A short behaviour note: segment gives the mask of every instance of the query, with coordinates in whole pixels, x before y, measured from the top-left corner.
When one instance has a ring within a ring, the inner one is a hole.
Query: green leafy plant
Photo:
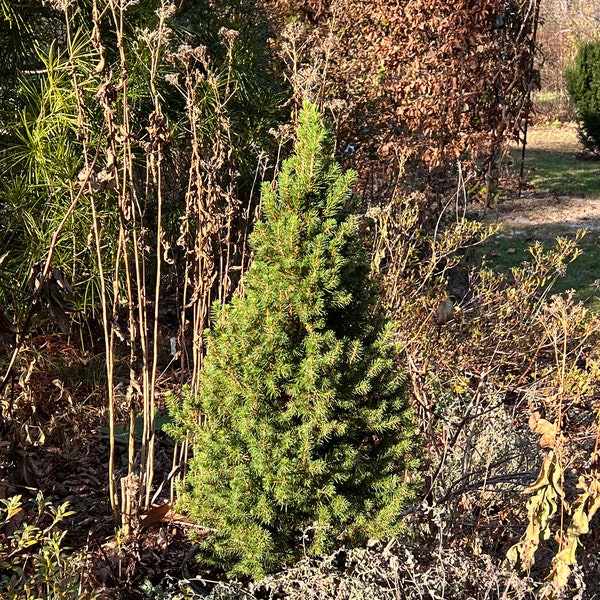
[[[580,127],[580,136],[583,144],[591,151],[595,153],[600,153],[600,39],[586,43],[581,46],[572,65],[566,72],[567,87],[571,100],[577,111],[577,117]]]
[[[203,560],[225,567],[232,574],[249,574],[258,577],[304,555],[323,555],[339,545],[355,545],[396,534],[402,529],[400,514],[413,497],[410,474],[416,463],[415,429],[404,386],[404,377],[394,364],[390,324],[375,311],[376,287],[369,277],[369,259],[358,233],[359,221],[352,213],[351,190],[354,172],[343,173],[332,159],[332,141],[315,106],[306,103],[300,113],[295,155],[284,163],[276,190],[268,184],[262,188],[263,221],[258,224],[250,240],[256,256],[244,280],[244,293],[237,295],[229,305],[215,305],[212,331],[207,333],[208,349],[197,395],[185,394],[182,407],[173,406],[177,433],[189,433],[194,452],[180,502],[196,522],[215,531],[200,544]]]
[[[83,584],[82,567],[83,557],[81,553],[71,554],[63,544],[66,531],[59,531],[57,525],[67,517],[75,513],[68,510],[68,503],[55,507],[39,494],[36,501],[37,514],[30,523],[22,517],[24,507],[21,495],[0,500],[0,596],[7,600],[52,600],[65,599],[90,600],[97,597],[94,593],[85,589]]]

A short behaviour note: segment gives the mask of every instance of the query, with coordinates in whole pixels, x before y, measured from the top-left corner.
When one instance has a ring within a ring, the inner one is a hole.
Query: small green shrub
[[[580,125],[580,134],[582,142],[589,150],[595,153],[600,153],[600,40],[584,43],[578,51],[573,66],[566,71],[567,87],[571,100],[577,111],[577,119]]]
[[[256,578],[307,555],[323,555],[340,546],[362,544],[370,538],[390,537],[401,530],[401,512],[414,497],[409,475],[415,464],[415,429],[404,386],[404,378],[394,364],[389,322],[377,316],[375,286],[369,278],[369,257],[358,234],[359,221],[351,212],[352,171],[344,174],[332,158],[332,142],[315,106],[305,104],[300,116],[295,155],[284,163],[276,191],[268,183],[263,188],[263,220],[252,235],[254,261],[244,281],[245,292],[228,305],[215,305],[212,331],[207,333],[208,350],[197,397],[187,393],[181,408],[173,407],[179,434],[190,433],[194,452],[181,503],[196,522],[215,531],[201,546],[204,560],[227,569],[231,575],[250,574]]]
[[[24,510],[21,496],[15,496],[8,499],[0,499],[0,597],[5,600],[57,600],[61,599],[90,600],[98,596],[84,588],[82,578],[82,554],[69,554],[63,543],[66,532],[57,530],[57,526],[63,519],[75,513],[68,511],[67,502],[55,508],[39,494],[37,500],[37,514],[31,523],[20,519],[20,513]]]

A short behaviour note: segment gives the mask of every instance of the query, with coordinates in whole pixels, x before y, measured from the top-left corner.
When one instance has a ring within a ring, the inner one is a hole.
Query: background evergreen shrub
[[[573,66],[566,73],[567,87],[571,100],[577,111],[577,117],[580,127],[580,134],[582,142],[589,150],[595,153],[600,152],[600,39],[583,44],[578,51]]]
[[[215,531],[201,546],[204,560],[224,567],[231,574],[249,574],[257,578],[305,555],[323,555],[342,545],[363,544],[367,539],[393,536],[401,529],[400,514],[413,497],[409,474],[416,462],[415,430],[401,374],[394,363],[390,324],[375,313],[375,285],[369,278],[369,259],[359,235],[359,219],[351,213],[353,172],[343,173],[332,157],[332,140],[315,106],[306,103],[301,111],[294,156],[285,162],[276,187],[264,184],[262,200],[263,218],[252,235],[254,261],[244,280],[244,293],[236,296],[230,304],[214,306],[213,331],[207,332],[208,352],[196,398],[188,392],[181,407],[173,409],[178,433],[190,433],[194,451],[181,502],[196,522]]]

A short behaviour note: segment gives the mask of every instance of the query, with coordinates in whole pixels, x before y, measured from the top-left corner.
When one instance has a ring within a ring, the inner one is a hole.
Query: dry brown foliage
[[[457,159],[477,166],[480,180],[485,179],[488,190],[495,177],[495,161],[506,139],[518,137],[530,110],[530,93],[536,77],[533,67],[534,41],[539,2],[535,0],[487,0],[480,2],[465,0],[449,3],[442,0],[414,0],[399,2],[392,0],[336,0],[296,3],[285,0],[268,0],[264,2],[274,15],[301,15],[312,24],[305,36],[312,36],[312,45],[330,46],[327,71],[321,72],[325,80],[318,91],[324,103],[340,99],[344,105],[335,112],[342,149],[354,147],[350,162],[362,173],[366,193],[378,198],[382,180],[388,181],[398,174],[399,165],[408,159],[410,177],[403,181],[435,193],[445,192],[454,186]]]
[[[598,444],[597,413],[599,405],[598,317],[572,298],[574,294],[552,295],[552,284],[578,255],[577,240],[558,239],[551,250],[536,244],[531,247],[529,261],[514,269],[509,277],[497,275],[483,266],[469,266],[469,248],[491,233],[481,224],[467,221],[456,205],[444,228],[427,233],[418,214],[418,201],[403,199],[373,212],[376,239],[374,268],[384,280],[383,301],[398,321],[397,336],[402,362],[408,366],[415,403],[425,440],[427,463],[422,506],[439,512],[437,525],[431,525],[431,513],[415,519],[458,547],[476,545],[493,554],[508,552],[509,561],[547,581],[542,593],[548,598],[559,598],[570,583],[578,560],[577,547],[595,543],[585,535],[590,531],[590,522],[600,505],[598,478]],[[514,532],[527,523],[522,539]]]

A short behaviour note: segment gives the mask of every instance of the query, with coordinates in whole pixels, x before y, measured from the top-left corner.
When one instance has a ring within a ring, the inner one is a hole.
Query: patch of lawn
[[[581,160],[578,156],[583,149],[578,139],[577,128],[572,124],[559,127],[547,126],[530,128],[525,161],[525,178],[538,194],[568,195],[574,197],[600,198],[600,160]],[[520,149],[514,148],[511,151],[515,171],[519,170],[521,158]]]
[[[535,113],[534,118],[538,123],[547,122],[554,123],[559,120],[563,122],[569,122],[575,117],[575,109],[571,104],[567,92],[551,91],[540,92],[534,93],[533,98]]]
[[[555,91],[546,90],[548,91],[534,93],[533,99],[536,105],[540,104],[542,105],[549,104],[554,104],[560,102],[568,102],[568,94]]]
[[[495,271],[510,276],[511,268],[520,266],[524,262],[532,259],[528,248],[538,241],[547,249],[553,248],[555,236],[562,235],[559,231],[553,236],[551,232],[540,230],[534,227],[516,229],[504,227],[483,245],[477,248],[476,261],[484,260],[487,265]],[[572,263],[568,267],[565,275],[557,280],[550,292],[552,294],[562,293],[572,289],[576,290],[575,298],[583,302],[591,310],[595,312],[600,311],[600,268],[600,231],[588,231],[579,244],[582,251],[581,255]]]
[[[596,198],[600,197],[600,162],[589,160],[578,160],[573,153],[566,153],[535,149],[531,149],[526,153],[525,174],[527,182],[540,194],[567,195],[577,197]]]
[[[576,124],[563,124],[557,123],[544,126],[537,126],[529,128],[525,164],[525,180],[532,187],[535,197],[554,196],[568,196],[572,198],[600,199],[600,161],[580,159],[583,148],[579,140]],[[517,226],[505,224],[500,231],[477,250],[476,259],[485,261],[495,271],[510,275],[510,269],[532,258],[528,248],[538,241],[547,249],[553,247],[556,237],[574,237],[575,229],[554,224],[546,226]],[[571,289],[576,290],[576,299],[583,301],[591,310],[600,311],[600,231],[591,229],[579,243],[582,253],[568,268],[565,275],[556,281],[550,293],[563,293]],[[513,160],[512,172],[517,177],[521,159],[520,148],[512,147],[510,153]],[[549,203],[548,210],[553,210]]]

